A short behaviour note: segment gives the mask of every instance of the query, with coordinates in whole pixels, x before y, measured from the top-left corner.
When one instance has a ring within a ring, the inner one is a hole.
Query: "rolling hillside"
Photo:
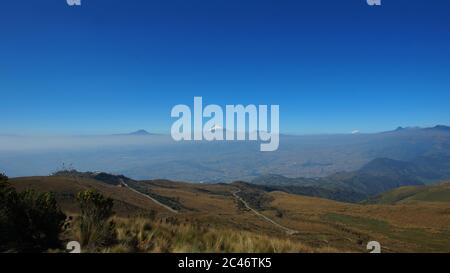
[[[183,232],[178,225],[170,228],[171,223],[186,223],[198,227],[204,227],[217,233],[251,236],[266,236],[264,240],[277,240],[303,247],[276,248],[281,251],[324,252],[366,252],[366,243],[375,239],[381,243],[385,252],[450,252],[450,203],[445,194],[439,193],[432,187],[427,187],[427,194],[421,194],[416,189],[415,202],[398,202],[394,205],[388,204],[352,204],[276,191],[268,192],[262,189],[246,183],[220,184],[192,184],[162,180],[140,181],[129,180],[129,188],[120,183],[112,185],[85,175],[77,176],[70,177],[61,176],[16,178],[9,181],[19,190],[30,189],[55,192],[62,208],[70,214],[76,214],[77,210],[73,197],[76,192],[88,188],[93,188],[115,199],[115,209],[122,227],[127,227],[129,221],[133,222],[134,216],[150,210],[157,212],[157,221],[170,222],[164,226],[178,232]],[[159,202],[173,209],[176,213],[170,211],[145,196],[151,196]],[[431,197],[446,202],[428,202]],[[442,192],[446,193],[448,185],[441,185]],[[242,251],[250,251],[250,246],[242,246]],[[255,251],[268,251],[263,248],[251,248]],[[198,237],[197,241],[202,241],[201,234],[196,233]]]
[[[147,212],[153,210],[164,212],[159,207],[149,200],[123,187],[108,184],[95,179],[75,177],[59,176],[50,176],[46,177],[34,177],[14,178],[9,181],[17,190],[22,191],[28,189],[34,190],[38,192],[51,192],[55,193],[58,202],[62,209],[70,214],[74,214],[79,213],[75,199],[77,193],[87,189],[94,189],[106,196],[114,199],[114,211],[120,216],[125,216],[134,215]]]
[[[411,203],[420,201],[425,202],[440,203],[438,202],[449,203],[450,201],[450,182],[446,182],[441,184],[428,186],[417,186],[401,187],[388,192],[382,194],[374,198],[372,198],[368,201],[369,203],[388,204],[392,204]]]

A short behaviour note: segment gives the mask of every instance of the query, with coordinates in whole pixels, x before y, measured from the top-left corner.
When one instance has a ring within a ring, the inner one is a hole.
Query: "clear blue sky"
[[[349,132],[356,130],[371,132],[393,129],[397,126],[427,126],[450,123],[450,0],[383,0],[382,7],[370,7],[362,0],[290,0],[176,0],[82,0],[82,7],[68,7],[64,0],[3,0],[0,7],[0,133],[47,133],[70,134],[126,132],[142,128],[156,132],[169,132],[171,123],[170,110],[176,103],[192,104],[193,96],[203,96],[205,104],[280,104],[282,132],[299,134]]]

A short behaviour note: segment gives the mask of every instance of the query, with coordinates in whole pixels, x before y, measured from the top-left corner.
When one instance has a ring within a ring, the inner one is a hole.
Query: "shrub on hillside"
[[[113,209],[113,199],[104,197],[102,194],[92,190],[87,190],[77,194],[77,200],[80,206],[81,215],[78,220],[79,238],[81,244],[83,248],[93,250],[99,247],[102,247],[110,245],[114,243],[116,238],[115,223],[109,219],[113,214],[112,207]]]
[[[8,179],[8,178],[4,173],[0,173],[0,182],[3,181],[7,181]]]
[[[39,193],[29,190],[19,193],[8,184],[6,175],[0,175],[0,251],[17,251],[21,252],[34,251],[44,251],[50,248],[55,248],[60,247],[60,241],[59,236],[62,231],[66,216],[61,211],[58,206],[54,195],[50,193]]]

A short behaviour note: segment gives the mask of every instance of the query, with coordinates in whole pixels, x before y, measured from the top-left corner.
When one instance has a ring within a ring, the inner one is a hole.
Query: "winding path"
[[[172,213],[178,214],[180,212],[172,208],[164,204],[163,204],[157,200],[148,195],[138,191],[131,187],[123,181],[122,182],[122,183],[125,187],[134,192],[149,199],[155,203],[156,204],[164,208]]]
[[[232,192],[232,195],[239,201],[243,203],[245,207],[251,211],[259,217],[268,222],[276,226],[284,231],[289,235],[294,235],[300,232],[297,231],[292,229],[291,229],[280,224],[269,218],[251,207],[249,205],[245,200],[238,195],[239,192],[241,192],[241,190],[237,190],[239,191]]]
[[[262,219],[281,229],[287,233],[289,235],[294,235],[298,233],[298,231],[289,228],[282,225],[278,223],[266,216],[254,209],[242,198],[237,194],[242,190],[238,190],[232,193],[232,195],[239,201],[244,204],[245,207],[252,212],[257,216]],[[130,190],[148,199],[149,199],[156,204],[171,212],[172,213],[177,214],[180,212],[162,203],[148,195],[134,189],[124,182],[122,180],[122,185],[129,189]]]

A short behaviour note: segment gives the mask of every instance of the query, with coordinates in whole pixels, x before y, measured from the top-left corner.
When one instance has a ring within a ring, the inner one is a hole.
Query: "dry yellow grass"
[[[66,196],[88,188],[94,188],[116,200],[117,223],[118,243],[111,247],[101,251],[108,252],[366,252],[366,246],[369,241],[375,240],[381,243],[385,252],[450,252],[450,203],[416,201],[391,205],[373,205],[351,204],[278,192],[267,193],[272,199],[260,212],[287,228],[299,231],[296,235],[287,235],[284,231],[239,205],[239,203],[231,193],[237,189],[234,185],[205,185],[178,183],[166,181],[153,181],[148,183],[148,190],[155,194],[175,200],[183,207],[179,214],[171,214],[148,199],[125,188],[107,185],[91,180],[78,180],[49,177],[41,178],[19,178],[11,181],[17,189],[32,188],[42,191],[56,191],[63,208],[68,212],[76,210],[74,201]],[[167,222],[152,221],[136,217],[138,211],[147,209],[158,212],[158,219],[172,219]],[[69,235],[68,239],[76,239],[76,233]]]
[[[450,205],[446,203],[414,202],[396,205],[367,205],[340,203],[328,200],[299,196],[274,191],[271,195],[274,199],[271,205],[284,211],[285,217],[278,220],[284,224],[305,232],[305,239],[319,240],[320,237],[334,246],[354,250],[364,250],[365,245],[357,246],[361,241],[375,240],[380,241],[387,251],[400,252],[450,252]],[[273,211],[266,211],[265,214],[275,217]]]
[[[208,228],[201,225],[190,223],[173,223],[169,220],[161,222],[155,222],[140,218],[132,218],[130,219],[114,219],[117,223],[118,243],[112,247],[101,250],[104,252],[143,252],[164,253],[168,252],[173,253],[299,253],[322,252],[337,252],[337,250],[330,248],[314,249],[299,242],[294,241],[287,238],[283,239],[255,233],[229,229]]]

